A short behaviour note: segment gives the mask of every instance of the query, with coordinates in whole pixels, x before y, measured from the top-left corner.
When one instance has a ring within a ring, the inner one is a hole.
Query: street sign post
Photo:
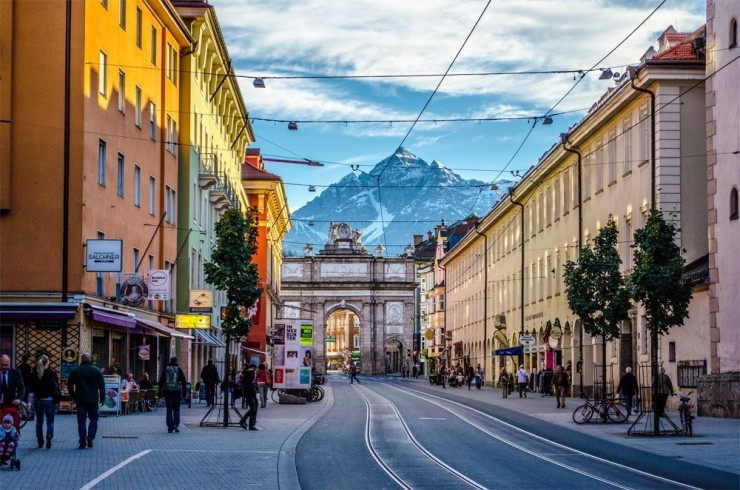
[[[520,337],[520,343],[523,345],[527,346],[531,345],[535,343],[535,339],[533,336],[529,335],[524,335]]]

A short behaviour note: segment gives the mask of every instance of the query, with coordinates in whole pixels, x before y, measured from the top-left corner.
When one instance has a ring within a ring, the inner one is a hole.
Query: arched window
[[[731,190],[730,199],[730,220],[738,220],[738,191],[736,187]]]
[[[737,21],[734,17],[730,22],[729,41],[729,48],[733,48],[737,46]]]

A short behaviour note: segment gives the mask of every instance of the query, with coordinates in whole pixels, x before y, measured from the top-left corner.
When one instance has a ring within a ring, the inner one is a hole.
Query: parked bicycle
[[[320,401],[324,398],[325,394],[324,390],[319,386],[315,385],[308,389],[285,389],[281,388],[273,389],[271,393],[272,402],[279,403],[280,394],[289,394],[295,396],[306,398],[312,402],[316,402]]]
[[[679,396],[680,403],[678,409],[680,419],[681,427],[679,427],[681,433],[688,436],[692,436],[693,434],[692,424],[695,417],[691,412],[691,411],[694,406],[690,401],[691,399],[689,395],[693,392],[686,393],[682,393],[674,396]]]
[[[587,397],[585,403],[575,409],[572,416],[575,423],[582,424],[589,422],[595,414],[601,419],[617,423],[621,423],[626,421],[628,417],[626,406],[616,399],[611,394],[603,399],[599,400],[588,398]]]

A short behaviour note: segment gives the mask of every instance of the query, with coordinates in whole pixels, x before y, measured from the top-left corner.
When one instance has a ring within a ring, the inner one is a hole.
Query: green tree
[[[602,396],[606,395],[606,342],[611,341],[619,336],[619,323],[627,318],[630,307],[630,292],[620,270],[621,261],[616,246],[619,232],[611,215],[607,223],[593,240],[593,247],[586,246],[580,250],[578,262],[568,261],[565,265],[564,278],[569,307],[580,318],[583,330],[592,336],[602,336]]]
[[[651,363],[652,379],[657,380],[658,362],[658,336],[668,333],[671,328],[683,325],[684,319],[689,317],[688,309],[692,294],[691,280],[683,274],[685,260],[682,255],[682,249],[676,244],[675,237],[678,231],[674,224],[666,222],[661,211],[652,210],[644,228],[636,230],[634,237],[634,258],[635,266],[630,278],[630,286],[633,298],[643,304],[646,321],[646,326],[651,336]],[[659,421],[654,416],[654,434],[659,434]],[[656,400],[655,385],[653,382],[653,404]]]
[[[204,265],[205,279],[218,290],[225,291],[227,299],[225,315],[222,321],[222,330],[228,336],[239,338],[246,336],[252,324],[251,319],[242,315],[242,308],[253,307],[263,292],[258,286],[259,278],[257,266],[251,261],[257,250],[257,212],[251,208],[244,216],[237,208],[228,209],[215,227],[216,235],[216,244],[212,252],[211,260]]]
[[[262,289],[258,287],[259,278],[257,266],[251,260],[257,251],[258,219],[255,209],[250,209],[244,216],[238,209],[232,208],[226,211],[215,227],[216,235],[216,244],[212,252],[211,260],[204,265],[205,279],[217,289],[225,292],[227,300],[224,317],[221,324],[227,340],[225,356],[226,364],[226,377],[228,381],[231,368],[229,364],[231,339],[246,337],[253,321],[247,316],[242,314],[242,309],[254,306],[262,293]],[[229,426],[229,410],[228,389],[224,392],[223,427]]]

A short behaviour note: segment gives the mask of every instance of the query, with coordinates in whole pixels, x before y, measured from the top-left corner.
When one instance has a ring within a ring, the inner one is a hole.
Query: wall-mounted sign
[[[430,329],[427,329],[425,333],[425,338],[428,340],[432,340],[434,337],[434,331]]]
[[[327,336],[326,338],[326,342],[329,343],[335,343],[336,341],[336,336]]]
[[[150,271],[147,283],[149,292],[148,299],[153,300],[170,300],[170,271],[166,269],[156,269]]]
[[[137,274],[131,276],[123,282],[120,289],[121,301],[124,305],[138,306],[142,304],[147,300],[149,293],[147,283],[138,276]]]
[[[207,315],[206,315],[175,314],[175,328],[180,329],[194,328],[197,329],[208,329],[211,325],[211,317]]]
[[[122,269],[122,240],[91,240],[86,240],[86,268],[87,272],[120,272]]]
[[[523,345],[531,345],[535,343],[535,339],[533,336],[529,335],[522,335],[520,338],[520,343]]]
[[[211,313],[213,306],[213,290],[190,290],[189,301],[189,311],[192,313]]]

